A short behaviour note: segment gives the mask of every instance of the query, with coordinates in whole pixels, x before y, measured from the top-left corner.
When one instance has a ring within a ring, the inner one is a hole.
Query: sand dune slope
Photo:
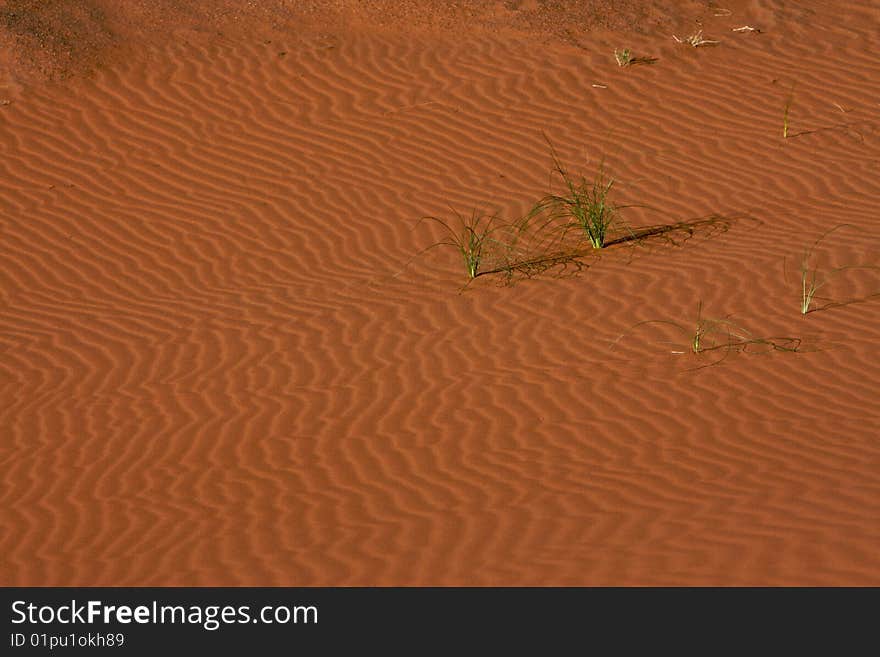
[[[4,585],[207,585],[880,584],[880,270],[848,269],[822,289],[807,317],[800,314],[799,257],[827,228],[846,223],[814,253],[823,271],[850,264],[880,265],[880,72],[876,9],[869,3],[783,3],[730,2],[730,12],[645,13],[637,32],[607,20],[563,38],[530,3],[477,4],[495,27],[486,31],[453,14],[404,31],[406,15],[379,22],[380,10],[344,15],[285,39],[282,31],[161,40],[60,82],[8,81],[0,96],[0,169],[0,459],[3,465],[0,571]],[[443,247],[419,252],[443,237],[439,225],[417,219],[479,209],[518,217],[547,191],[551,160],[545,134],[571,169],[592,175],[602,158],[624,216],[634,228],[692,221],[692,230],[612,248],[602,255],[525,277],[482,276],[466,288],[457,254]],[[800,351],[772,350],[766,343],[696,355],[687,352],[700,304],[703,313]],[[722,43],[697,50],[671,39],[697,27]],[[622,69],[610,53],[623,45],[658,61]],[[782,111],[791,93],[790,138],[782,139]],[[731,32],[744,24],[760,27],[761,33]]]

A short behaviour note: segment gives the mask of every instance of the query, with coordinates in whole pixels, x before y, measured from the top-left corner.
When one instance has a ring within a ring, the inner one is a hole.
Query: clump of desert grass
[[[819,267],[816,252],[825,240],[838,231],[846,228],[857,229],[852,224],[838,224],[825,232],[803,251],[799,267],[801,285],[800,298],[800,312],[804,316],[811,312],[811,308],[816,297],[817,292],[843,272],[851,270],[875,270],[880,271],[880,267],[866,264],[850,264],[840,266],[824,271]]]
[[[437,247],[445,247],[456,252],[469,284],[478,277],[489,275],[500,275],[509,283],[515,275],[529,277],[554,269],[561,271],[566,269],[578,271],[583,268],[586,254],[566,243],[562,234],[548,221],[534,221],[530,214],[512,221],[504,220],[496,213],[490,214],[475,209],[469,214],[462,214],[452,208],[452,216],[448,219],[431,216],[423,217],[421,221],[428,221],[442,227],[442,238],[422,250],[420,255]]]
[[[603,249],[607,244],[612,232],[624,227],[619,214],[620,207],[612,201],[611,196],[615,180],[606,174],[604,163],[600,163],[595,176],[591,179],[584,176],[571,174],[561,161],[555,149],[548,139],[554,166],[553,173],[560,178],[562,190],[548,194],[537,203],[532,210],[529,217],[544,215],[552,221],[556,221],[564,234],[574,230],[587,240],[594,249]]]
[[[732,352],[761,349],[773,351],[798,352],[802,340],[792,337],[761,337],[755,335],[727,316],[716,317],[703,315],[703,302],[700,301],[695,319],[688,323],[659,319],[647,320],[636,323],[614,340],[611,345],[612,350],[623,340],[639,329],[652,326],[665,326],[673,328],[680,338],[671,341],[669,353],[675,355],[683,355],[704,356],[708,354],[720,354],[720,359],[701,365],[697,368],[716,364],[725,358]]]
[[[481,268],[492,249],[504,251],[507,247],[506,243],[498,237],[501,231],[510,228],[500,221],[497,214],[486,214],[474,209],[470,215],[464,215],[453,209],[454,219],[450,221],[432,216],[423,217],[423,220],[434,222],[443,228],[444,238],[428,246],[423,252],[438,247],[448,247],[457,251],[468,279],[474,279],[482,273]]]
[[[421,251],[419,255],[438,247],[445,247],[456,252],[469,284],[473,279],[490,274],[502,274],[507,282],[520,277],[528,278],[547,273],[565,276],[582,271],[608,246],[637,246],[657,240],[677,244],[699,232],[725,231],[732,220],[716,216],[633,229],[621,218],[621,210],[634,206],[617,204],[613,198],[615,180],[607,174],[602,160],[593,177],[571,173],[563,163],[549,138],[545,134],[553,164],[550,175],[550,192],[544,196],[524,215],[512,221],[501,219],[497,213],[491,214],[474,209],[467,215],[453,209],[450,217],[427,216],[420,220],[438,225],[443,230],[441,238]]]

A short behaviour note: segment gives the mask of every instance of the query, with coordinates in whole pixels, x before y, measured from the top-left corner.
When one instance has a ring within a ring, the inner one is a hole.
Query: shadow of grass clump
[[[728,231],[738,221],[744,217],[737,216],[727,216],[719,214],[712,214],[707,216],[684,221],[634,228],[630,228],[628,233],[617,237],[607,242],[606,246],[634,244],[644,246],[653,242],[676,246],[680,246],[685,242],[699,234],[708,238]]]

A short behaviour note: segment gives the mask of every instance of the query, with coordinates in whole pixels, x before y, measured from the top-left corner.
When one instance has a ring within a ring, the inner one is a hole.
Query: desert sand
[[[0,585],[880,585],[880,269],[880,189],[880,8],[869,0],[676,2],[428,2],[8,1],[0,2]],[[553,186],[548,138],[570,170],[591,177],[601,164],[614,181],[613,198],[632,230],[687,222],[692,230],[623,242],[550,268],[467,279],[456,251],[426,247],[444,238],[441,225],[419,218],[482,211],[520,218]],[[841,266],[802,315],[802,253],[827,230],[844,223],[811,254],[821,276]],[[726,347],[692,352],[696,313],[716,321]],[[674,40],[700,31],[720,43],[696,48]],[[657,61],[617,66],[614,49]]]

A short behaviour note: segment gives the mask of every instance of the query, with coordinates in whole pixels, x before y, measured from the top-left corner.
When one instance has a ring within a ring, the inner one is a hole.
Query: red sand
[[[879,272],[857,269],[833,279],[806,318],[800,315],[797,258],[828,226],[850,223],[820,250],[822,266],[880,263],[880,71],[877,3],[733,1],[720,11],[700,2],[457,2],[343,2],[331,13],[319,2],[207,2],[0,2],[0,271],[0,452],[3,466],[0,585],[471,585],[880,584],[880,301]],[[613,249],[579,273],[552,271],[512,285],[484,276],[465,290],[457,254],[440,248],[410,259],[440,234],[417,218],[484,207],[515,217],[546,192],[550,161],[544,130],[567,162],[589,173],[603,155],[620,203],[640,204],[623,212],[634,226],[724,216],[728,231],[698,232],[684,243]],[[644,319],[691,324],[702,301],[704,316],[727,316],[756,335],[802,338],[800,353],[730,353],[715,366],[716,355],[672,354],[689,340],[667,325],[643,325],[610,350],[614,338]],[[611,51],[626,46],[658,62],[618,69]],[[672,40],[701,28],[722,44],[696,50]],[[782,108],[794,82],[790,139],[782,139]],[[761,34],[730,32],[743,24],[761,28]]]

